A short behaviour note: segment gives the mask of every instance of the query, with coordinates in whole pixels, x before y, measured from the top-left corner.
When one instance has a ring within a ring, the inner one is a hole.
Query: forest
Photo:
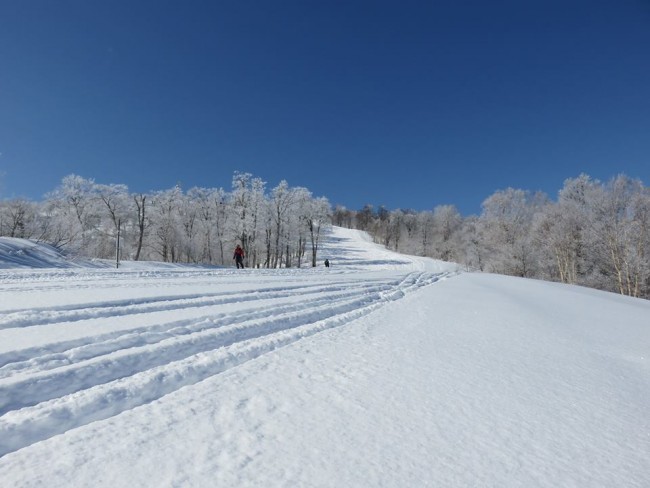
[[[0,202],[0,235],[34,240],[47,243],[66,251],[69,255],[103,259],[142,260],[213,265],[233,265],[233,249],[238,243],[245,249],[245,266],[275,268],[308,265],[315,267],[322,228],[330,224],[331,209],[327,199],[314,197],[306,188],[290,187],[284,180],[267,193],[266,183],[250,174],[236,172],[233,177],[232,190],[228,192],[221,188],[192,188],[185,192],[177,185],[171,189],[149,193],[130,193],[125,185],[115,184],[103,185],[77,175],[66,176],[58,187],[40,203],[17,199]]]
[[[424,211],[367,206],[357,210],[331,206],[326,197],[314,197],[306,187],[292,187],[284,180],[268,191],[266,182],[248,173],[234,173],[230,192],[220,188],[194,188],[184,191],[178,185],[171,189],[147,193],[130,193],[125,185],[114,184],[106,185],[75,175],[66,176],[58,187],[40,202],[18,199],[0,200],[0,236],[19,237],[48,243],[64,250],[73,256],[114,259],[119,248],[119,259],[222,265],[232,265],[232,249],[240,243],[246,252],[246,266],[267,268],[316,266],[322,231],[330,224],[367,231],[378,242],[398,252],[457,262],[467,269],[581,285],[635,297],[650,298],[650,190],[639,181],[621,174],[604,183],[584,174],[565,181],[555,200],[543,193],[511,188],[497,191],[483,201],[481,215],[462,216],[454,205],[440,205]]]
[[[396,251],[460,263],[468,269],[580,285],[637,297],[650,298],[650,191],[642,182],[621,174],[604,184],[584,174],[566,180],[555,202],[545,194],[510,188],[496,192],[483,201],[481,215],[463,217],[453,205],[444,205],[422,212],[366,207],[357,212],[338,207],[333,210],[333,224],[366,230],[379,242]]]

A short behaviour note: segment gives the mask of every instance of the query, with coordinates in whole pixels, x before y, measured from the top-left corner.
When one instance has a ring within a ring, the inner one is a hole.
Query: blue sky
[[[650,183],[650,0],[417,1],[97,1],[5,1],[0,3],[0,198],[23,197],[39,200],[71,172],[102,183],[124,183],[133,191],[161,190],[180,185],[230,188],[233,171],[246,171],[264,179],[272,188],[282,179],[354,210],[366,204],[421,210],[454,203],[464,215],[480,212],[481,202],[497,190],[509,187],[544,191],[554,198],[566,179],[584,173],[605,181],[621,172]]]

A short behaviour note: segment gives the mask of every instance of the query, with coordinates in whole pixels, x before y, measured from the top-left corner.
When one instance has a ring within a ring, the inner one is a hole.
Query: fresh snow
[[[486,274],[464,273],[453,264],[391,253],[357,231],[335,228],[326,237],[319,258],[329,258],[333,267],[270,270],[192,267],[151,263],[125,263],[116,271],[109,262],[71,262],[53,249],[14,239],[0,238],[0,485],[4,487],[439,487],[650,487],[650,302],[572,286]]]

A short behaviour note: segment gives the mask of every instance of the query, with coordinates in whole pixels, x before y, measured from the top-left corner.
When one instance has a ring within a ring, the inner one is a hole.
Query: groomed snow
[[[4,487],[479,487],[650,487],[650,302],[583,288],[486,274],[463,273],[452,264],[395,254],[376,245],[358,231],[335,228],[327,237],[319,259],[329,258],[333,267],[272,270],[242,270],[129,263],[114,271],[107,263],[68,264],[51,249],[31,264],[23,249],[38,255],[31,242],[3,239],[0,246],[0,329],[0,485]]]

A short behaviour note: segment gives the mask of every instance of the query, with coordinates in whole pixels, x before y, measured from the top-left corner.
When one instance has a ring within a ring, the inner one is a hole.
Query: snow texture
[[[335,228],[327,236],[320,257],[329,259],[333,267],[268,270],[187,267],[152,263],[126,263],[117,271],[107,262],[71,262],[51,248],[16,239],[0,239],[0,478],[2,487],[150,487],[438,487],[650,487],[650,302],[578,287],[485,274],[463,273],[453,264],[392,253],[373,243],[361,232]]]

